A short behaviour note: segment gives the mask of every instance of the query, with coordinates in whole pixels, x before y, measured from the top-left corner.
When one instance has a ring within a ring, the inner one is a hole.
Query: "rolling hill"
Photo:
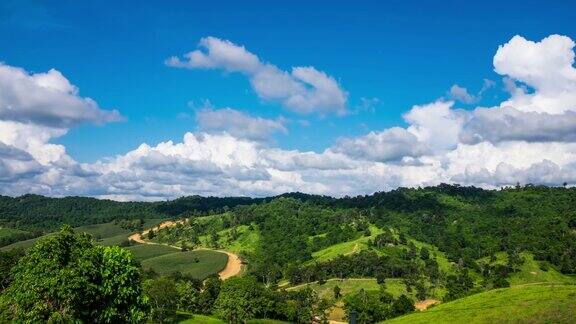
[[[417,312],[384,322],[389,324],[414,323],[551,323],[573,323],[576,316],[576,285],[571,285],[542,283],[544,284],[528,284],[492,290],[467,297],[433,307],[425,311]]]

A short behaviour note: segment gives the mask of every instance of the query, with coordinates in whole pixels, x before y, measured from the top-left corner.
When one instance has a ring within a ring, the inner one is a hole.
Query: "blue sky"
[[[473,4],[457,1],[432,2],[420,1],[376,1],[322,4],[309,1],[289,1],[280,6],[260,1],[201,2],[173,1],[139,3],[127,1],[7,1],[0,5],[0,38],[3,44],[0,59],[8,64],[39,72],[55,67],[80,89],[81,95],[95,99],[102,108],[117,108],[128,120],[124,122],[95,126],[87,125],[75,128],[55,142],[64,144],[72,158],[86,162],[122,153],[144,142],[152,144],[169,139],[180,140],[184,132],[195,128],[194,118],[176,118],[181,113],[194,114],[187,103],[208,100],[216,107],[229,107],[267,118],[275,118],[280,115],[292,120],[307,119],[311,126],[304,127],[295,122],[288,124],[289,133],[276,135],[277,144],[284,148],[321,151],[339,137],[357,135],[402,123],[401,114],[415,104],[423,104],[443,96],[455,82],[473,92],[480,90],[484,78],[499,82],[500,77],[493,72],[492,57],[498,46],[518,34],[530,39],[540,39],[555,32],[574,37],[574,2],[558,1],[545,5],[540,1],[486,1]],[[215,36],[244,46],[263,60],[285,69],[295,66],[313,66],[333,76],[349,94],[348,109],[353,110],[361,104],[361,98],[378,98],[378,103],[372,109],[345,116],[303,116],[282,110],[280,105],[259,100],[244,77],[219,71],[194,71],[171,69],[162,63],[169,56],[182,54],[195,49],[200,39],[207,36]],[[502,96],[499,84],[484,97],[482,104],[489,105]]]
[[[410,187],[450,183],[495,188],[522,183],[576,185],[576,41],[576,3],[572,1],[482,1],[379,1],[331,2],[291,1],[280,4],[260,1],[195,2],[191,1],[71,1],[3,0],[0,6],[0,194],[13,195],[32,193],[54,196],[81,195],[122,200],[163,200],[191,194],[261,196],[297,191],[338,196],[364,194],[405,186]]]

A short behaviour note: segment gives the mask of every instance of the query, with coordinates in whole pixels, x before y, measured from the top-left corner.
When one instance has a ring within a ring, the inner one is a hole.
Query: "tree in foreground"
[[[256,314],[261,312],[264,290],[262,286],[258,284],[254,278],[250,277],[244,277],[242,278],[232,278],[226,281],[222,284],[220,292],[214,304],[214,312],[220,317],[230,323],[242,323],[249,319],[254,318]]]
[[[12,282],[0,297],[0,321],[33,322],[88,322],[107,323],[142,322],[147,318],[148,301],[141,289],[141,278],[138,266],[134,261],[130,252],[117,247],[105,247],[96,245],[90,236],[83,233],[76,235],[69,226],[64,226],[58,234],[39,240],[16,265],[12,270]]]

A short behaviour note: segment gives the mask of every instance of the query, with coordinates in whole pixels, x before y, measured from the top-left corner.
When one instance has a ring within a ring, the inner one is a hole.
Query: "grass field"
[[[383,231],[375,226],[370,225],[371,236],[364,236],[355,240],[348,241],[333,245],[321,250],[317,251],[312,254],[313,257],[313,261],[317,261],[321,262],[330,260],[335,258],[340,255],[346,255],[354,253],[363,250],[368,249],[367,241],[371,239],[382,233]]]
[[[305,284],[287,288],[287,290],[296,290],[308,287],[312,288],[321,298],[334,299],[333,290],[335,286],[340,287],[342,296],[344,296],[358,292],[362,289],[366,291],[379,291],[380,287],[376,281],[376,279],[368,278],[352,278],[348,279],[332,279],[328,280],[323,284],[313,283]],[[396,297],[404,294],[414,299],[414,290],[412,293],[408,293],[401,279],[391,278],[386,278],[386,291]],[[329,320],[341,321],[345,321],[345,314],[343,302],[340,300],[331,311],[329,315]]]
[[[180,253],[177,249],[164,245],[152,244],[138,244],[126,248],[133,252],[135,260],[141,261],[152,258],[167,254],[176,253]]]
[[[193,315],[193,317],[189,319],[180,322],[180,324],[225,324],[226,322],[217,318],[203,315]],[[253,319],[246,322],[248,324],[282,324],[289,323],[283,321],[264,319]]]
[[[204,279],[210,275],[220,272],[226,265],[228,256],[224,253],[206,250],[197,250],[199,251],[176,252],[162,255],[144,260],[142,263],[143,268],[149,268],[161,274],[167,274],[175,272],[179,272],[200,279]]]
[[[333,298],[333,290],[335,286],[339,286],[343,296],[360,291],[362,288],[366,291],[377,291],[381,288],[376,281],[376,279],[370,278],[354,278],[344,279],[334,278],[326,281],[323,285],[316,282],[289,287],[286,290],[294,290],[301,289],[305,287],[309,287],[316,291],[319,297],[328,298]],[[385,283],[387,292],[397,297],[403,294],[414,298],[415,291],[407,292],[404,284],[401,279],[395,278],[386,278]],[[432,297],[440,299],[444,294],[444,289],[436,289],[431,292]]]
[[[540,282],[563,283],[567,283],[576,284],[576,278],[565,275],[561,273],[552,267],[548,267],[545,271],[541,269],[539,263],[533,259],[533,255],[526,253],[522,253],[522,255],[524,262],[519,271],[511,275],[508,281],[512,285],[516,285]]]
[[[236,240],[229,240],[231,229],[226,229],[218,232],[219,236],[219,244],[222,249],[236,253],[243,253],[247,252],[250,253],[255,251],[260,235],[259,230],[255,226],[251,229],[246,225],[241,225],[236,227],[236,229],[238,236]],[[200,238],[203,246],[208,247],[208,237],[207,235]]]
[[[576,285],[528,284],[499,289],[477,294],[433,307],[425,311],[411,314],[387,321],[386,323],[573,323],[576,318]]]

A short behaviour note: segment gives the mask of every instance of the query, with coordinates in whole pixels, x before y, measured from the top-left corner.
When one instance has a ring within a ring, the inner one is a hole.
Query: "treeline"
[[[240,197],[232,197],[226,198],[193,196],[180,198],[167,202],[122,202],[84,197],[75,197],[53,198],[38,195],[28,194],[18,197],[0,196],[0,227],[15,228],[40,234],[56,230],[63,224],[68,224],[74,227],[103,223],[120,220],[133,220],[155,218],[187,217],[221,212],[242,204],[249,204],[262,201],[262,199],[256,199]]]
[[[442,184],[434,187],[418,188],[404,188],[362,196],[337,198],[297,193],[291,193],[269,198],[230,197],[226,198],[191,196],[167,202],[119,202],[78,197],[56,198],[29,195],[13,198],[0,196],[0,226],[21,229],[27,231],[52,231],[63,223],[78,226],[124,219],[186,217],[231,211],[233,216],[228,226],[256,224],[263,235],[261,244],[268,251],[261,250],[256,263],[271,278],[278,276],[278,272],[285,264],[310,260],[312,252],[327,246],[367,234],[366,224],[371,223],[381,228],[392,227],[415,239],[435,245],[447,255],[451,261],[472,264],[476,259],[489,256],[499,251],[527,251],[533,253],[536,259],[549,262],[565,273],[576,273],[576,188],[533,186],[519,186],[497,190],[484,190],[480,188]]]
[[[93,198],[79,197],[52,198],[35,195],[25,195],[16,198],[0,196],[0,226],[16,228],[24,230],[49,232],[59,228],[63,224],[68,224],[74,227],[108,222],[121,219],[159,218],[159,214],[156,210],[158,203],[127,202],[119,202],[108,200],[101,200]]]

